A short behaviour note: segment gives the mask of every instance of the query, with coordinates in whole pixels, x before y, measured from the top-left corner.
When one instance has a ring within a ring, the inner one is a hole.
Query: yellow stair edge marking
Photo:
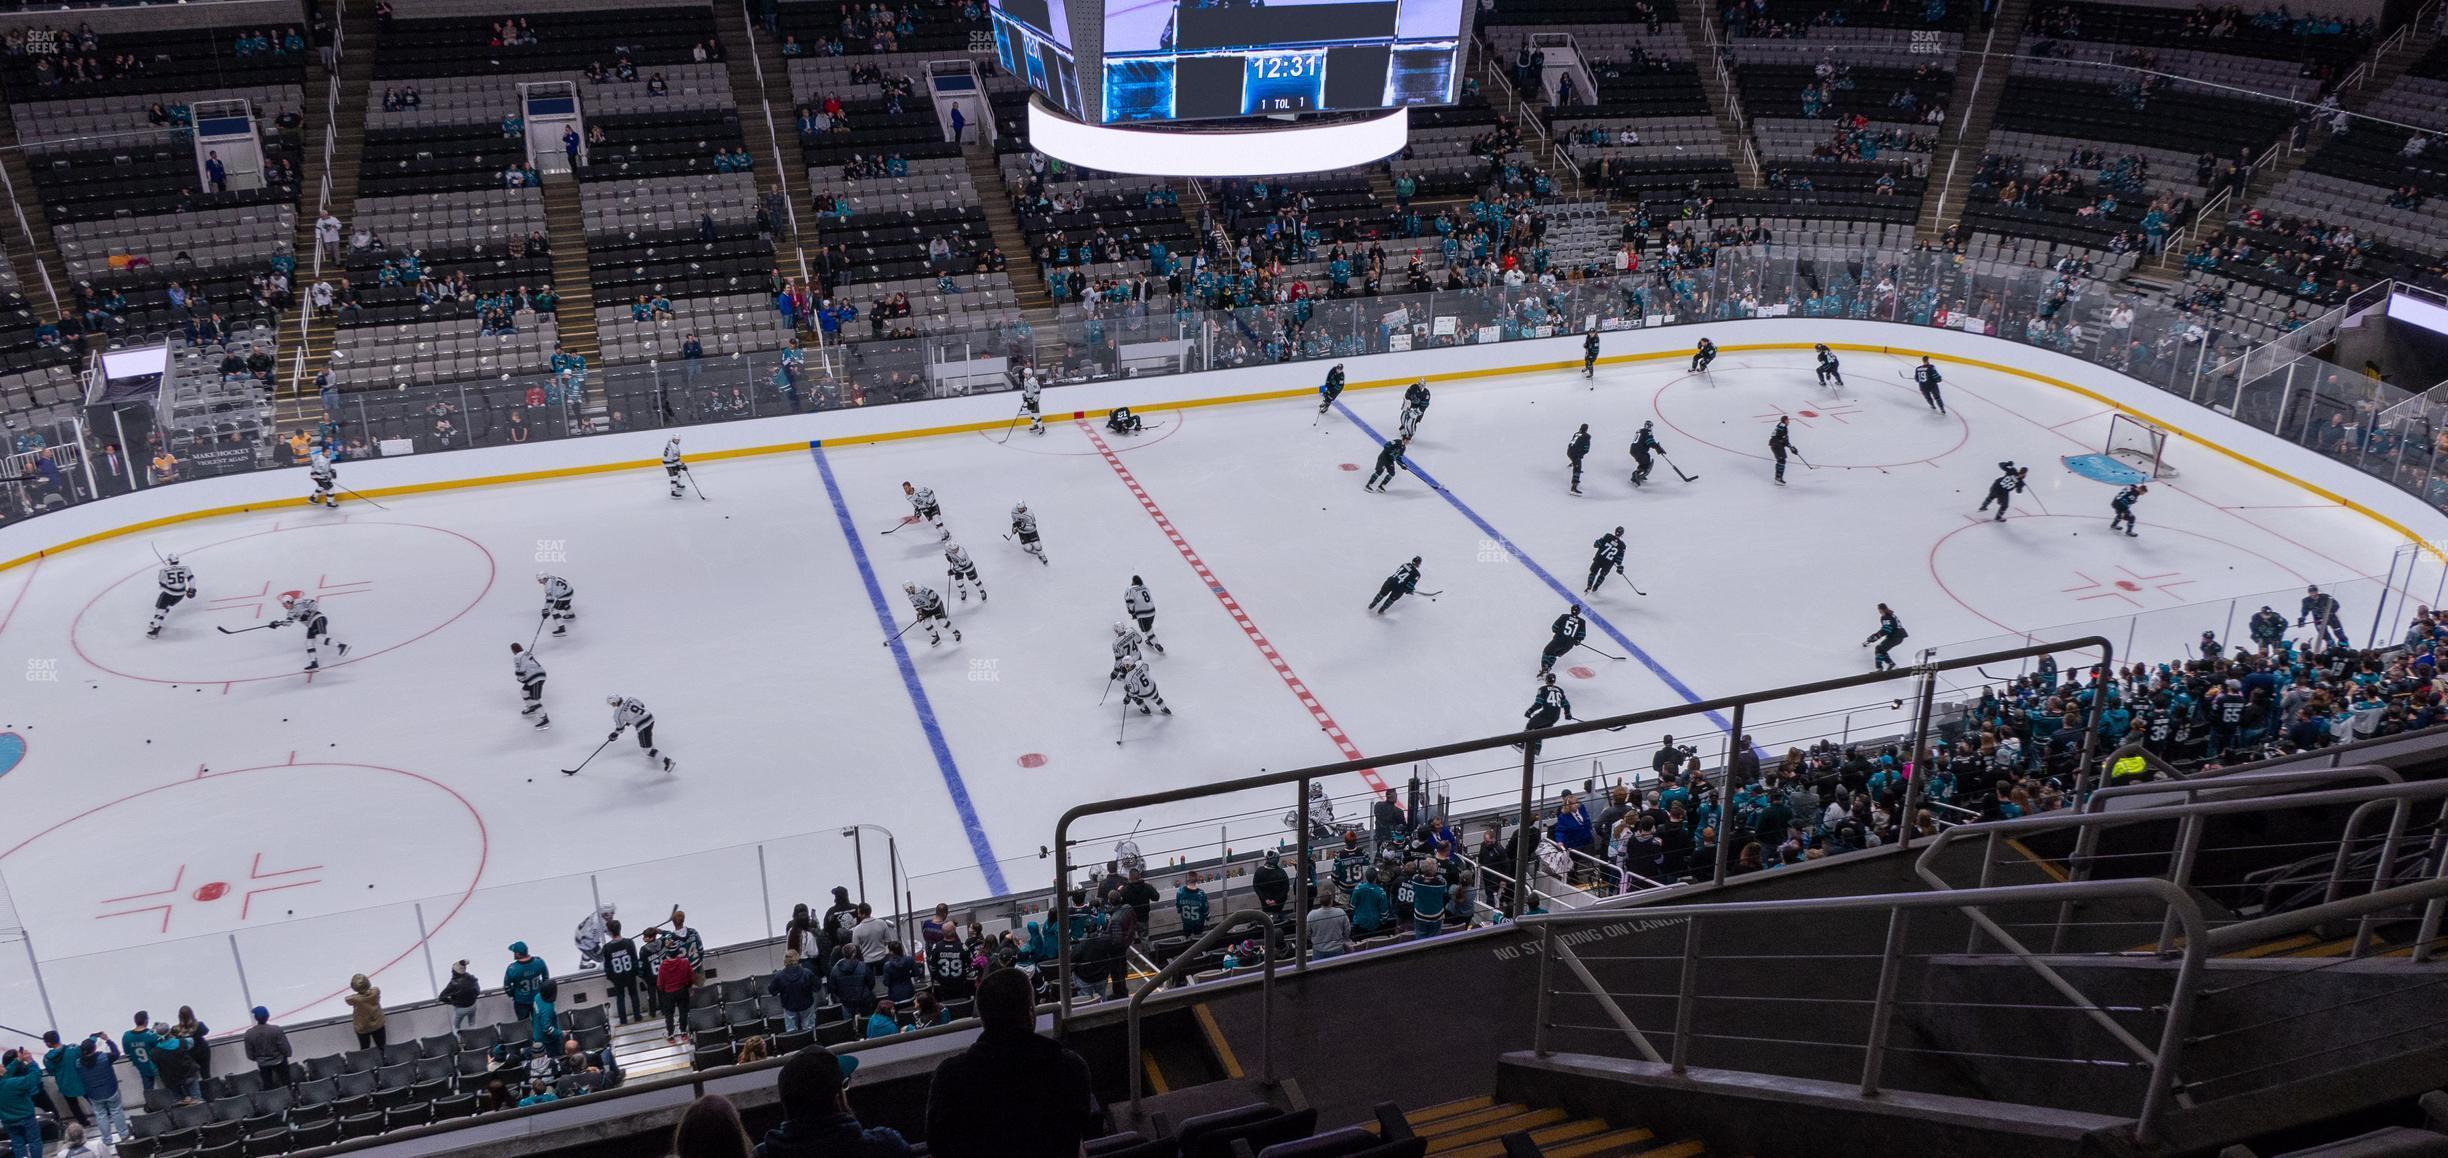
[[[1145,1076],[1151,1090],[1157,1094],[1167,1093],[1169,1088],[1153,1053],[1145,1053],[1143,1057]]]
[[[1546,1150],[1544,1158],[1590,1158],[1627,1145],[1636,1145],[1650,1141],[1655,1137],[1651,1131],[1641,1128],[1626,1128],[1607,1132],[1598,1136],[1577,1140],[1564,1146]]]
[[[2295,958],[2331,958],[2344,956],[2351,951],[2355,938],[2350,936],[2290,953],[2284,955]]]
[[[1238,1081],[1244,1077],[1244,1073],[1233,1051],[1206,1004],[1193,1005],[1192,1012],[1202,1032],[1228,1078]]]
[[[1583,1118],[1531,1131],[1531,1138],[1544,1149],[1608,1133],[1610,1128],[1603,1119]],[[1496,1140],[1474,1144],[1448,1153],[1442,1158],[1504,1158],[1501,1137]],[[1648,1131],[1639,1130],[1631,1133],[1647,1136]],[[1626,1136],[1625,1141],[1635,1140]]]
[[[1496,1103],[1475,1109],[1446,1116],[1429,1123],[1413,1122],[1415,1133],[1431,1138],[1480,1125],[1484,1123],[1531,1112],[1534,1107],[1516,1103]]]
[[[1428,1107],[1405,1116],[1415,1130],[1425,1123],[1459,1114],[1484,1109],[1496,1104],[1493,1096],[1482,1095]]]
[[[1705,1143],[1695,1139],[1688,1139],[1683,1141],[1652,1149],[1639,1152],[1636,1158],[1698,1158],[1706,1152]]]
[[[2010,839],[2004,842],[2008,848],[2029,860],[2032,864],[2057,883],[2065,883],[2069,878],[2066,869],[2055,861],[2044,857],[2035,852],[2018,839]]]
[[[1568,1120],[1571,1113],[1558,1107],[1532,1111],[1430,1139],[1430,1154],[1444,1154],[1468,1144],[1500,1138],[1504,1135],[1520,1131],[1529,1131]]]
[[[2283,955],[2318,943],[2316,935],[2300,933],[2293,936],[2231,952],[2222,956],[2232,959],[2254,959],[2274,955]]]

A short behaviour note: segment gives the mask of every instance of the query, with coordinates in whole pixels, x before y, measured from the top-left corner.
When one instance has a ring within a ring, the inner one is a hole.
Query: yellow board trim
[[[2144,411],[2123,405],[2086,387],[2014,366],[1912,348],[1852,343],[1829,343],[1831,349],[1905,357],[1918,357],[1979,368],[2053,386],[2141,420],[2371,519],[2447,562],[2448,554],[2436,541],[2371,508],[2222,445]],[[399,485],[355,493],[376,498],[581,477],[589,475],[660,467],[659,457]],[[187,522],[306,504],[302,498],[220,506],[174,514],[95,532],[1,562],[0,572],[97,542]],[[1408,385],[1412,381],[1449,382],[1579,368],[1578,359],[1466,370],[1347,383],[1346,390],[1366,390]],[[919,427],[815,440],[824,447],[856,446],[1004,429],[1008,420]],[[1184,410],[1316,396],[1317,389],[1304,387],[1244,393],[1133,406],[1138,411]],[[692,454],[693,463],[805,452],[810,442],[803,440]],[[1601,358],[1601,364],[1615,365],[1688,357],[1688,350],[1671,349]],[[1816,344],[1787,342],[1718,346],[1720,353],[1812,350]],[[1072,419],[1102,418],[1111,412],[1109,408],[1068,412]]]

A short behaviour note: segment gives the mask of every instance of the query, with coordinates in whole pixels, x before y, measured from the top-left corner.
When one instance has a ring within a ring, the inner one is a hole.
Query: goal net
[[[2169,437],[2164,430],[2122,413],[2112,414],[2111,425],[2103,453],[2110,458],[2141,471],[2149,478],[2173,477],[2176,473],[2164,460],[2164,450]]]

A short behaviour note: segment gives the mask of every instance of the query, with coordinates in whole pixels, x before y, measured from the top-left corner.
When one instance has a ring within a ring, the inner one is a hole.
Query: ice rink
[[[707,501],[669,499],[655,470],[214,518],[93,545],[0,573],[0,653],[29,676],[0,711],[23,751],[0,751],[0,865],[63,1027],[124,1025],[129,1010],[193,1003],[211,1024],[235,1027],[253,1002],[286,1017],[329,1011],[351,972],[373,973],[398,1000],[419,996],[459,956],[490,981],[514,939],[570,965],[569,931],[598,897],[647,922],[680,903],[711,944],[753,938],[856,873],[847,825],[894,834],[920,909],[1046,882],[1054,819],[1080,802],[1509,731],[1520,726],[1549,624],[1578,593],[1598,534],[1627,526],[1630,574],[1593,598],[1590,645],[1559,668],[1580,719],[1867,670],[1876,602],[1893,605],[1919,648],[1966,655],[2021,632],[2101,630],[2142,660],[2170,660],[2205,628],[2234,639],[2262,601],[2290,615],[2306,583],[2337,589],[2360,640],[2400,538],[2376,521],[2202,446],[2170,443],[2179,476],[2151,487],[2137,539],[2108,532],[2110,486],[2071,474],[2059,459],[2099,450],[2110,420],[2102,403],[2023,380],[1950,366],[1945,416],[1924,407],[1898,356],[1848,354],[1844,390],[1821,391],[1801,353],[1728,354],[1704,377],[1675,361],[1439,385],[1406,473],[1382,496],[1360,486],[1401,405],[1398,389],[1352,391],[1326,416],[1297,400],[1148,413],[1153,430],[1127,437],[1079,423],[711,462],[695,471]],[[908,623],[904,580],[950,592],[933,530],[903,525],[902,480],[932,487],[991,595],[950,605],[964,639],[932,648]],[[1149,657],[1172,717],[1126,716],[1105,689],[1112,624],[1134,573],[1153,589],[1165,655]],[[1151,861],[1274,843],[1288,795],[1221,818],[1217,802],[1143,818]],[[543,640],[550,732],[521,720],[508,651],[537,625],[539,568],[573,581],[580,615],[570,638]],[[1885,701],[1829,704],[1751,729],[1766,747],[1825,734],[1892,735],[1907,721]],[[319,594],[349,657],[307,677],[296,631],[260,631],[286,590]],[[1553,745],[1552,783],[1647,766],[1655,736],[1624,732]],[[679,768],[667,776],[624,740],[565,778],[605,737],[610,693],[642,698]],[[181,554],[202,590],[148,641],[156,550]],[[0,958],[0,1024],[48,1025],[24,960]],[[2032,466],[2031,486],[2003,525],[1974,510],[2001,459]],[[1427,591],[1380,617],[1364,610],[1382,578],[1418,554]],[[1634,489],[1625,444],[1647,418],[1673,461]],[[1596,437],[1583,496],[1567,493],[1563,445],[1584,421]],[[1764,440],[1781,412],[1806,460],[1773,484]],[[1002,538],[1017,500],[1039,515],[1049,566]],[[1506,774],[1440,767],[1460,797],[1502,794]],[[882,833],[862,836],[870,894],[883,894]],[[2429,564],[2404,586],[2428,603],[2441,576]],[[1100,820],[1082,854],[1100,860],[1116,832]],[[1334,790],[1348,810],[1374,785],[1354,776]]]

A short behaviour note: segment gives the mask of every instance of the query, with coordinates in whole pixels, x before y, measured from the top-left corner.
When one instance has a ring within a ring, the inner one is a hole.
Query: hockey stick
[[[1639,597],[1647,597],[1648,593],[1641,589],[1629,579],[1627,573],[1618,567],[1612,574],[1623,579],[1627,586],[1631,587]]]
[[[922,616],[903,627],[891,637],[881,644],[888,647],[898,640],[910,630],[926,619]]]
[[[1626,657],[1613,655],[1584,642],[1578,642],[1576,646],[1590,650],[1612,661],[1621,661]]]
[[[1122,705],[1117,727],[1117,738],[1115,742],[1117,746],[1122,745],[1124,735],[1126,731],[1130,702],[1126,695],[1126,699]]]
[[[343,485],[337,488],[358,500],[374,506],[378,509],[388,509],[381,504]]]
[[[1415,593],[1433,601],[1444,592],[1441,590],[1437,591],[1417,592]]]
[[[1798,449],[1789,448],[1789,452],[1808,469],[1815,470],[1815,465],[1809,463],[1807,459],[1801,455]]]
[[[531,636],[531,641],[528,649],[530,653],[534,651],[539,640],[542,627],[549,618],[549,612],[540,613],[538,624]]]
[[[1697,481],[1699,476],[1683,472],[1678,465],[1672,463],[1671,458],[1661,452],[1659,457],[1668,464],[1671,469],[1686,483]]]
[[[577,768],[559,769],[565,775],[575,775],[618,738],[619,733],[617,731],[613,736],[609,737],[593,752],[586,758],[582,760]]]
[[[1007,426],[1001,437],[997,439],[998,445],[1007,444],[1022,415],[1027,414],[1024,408]]]
[[[880,532],[881,535],[889,535],[904,527],[919,521],[916,515],[905,517],[890,528]]]
[[[1100,708],[1105,701],[1109,698],[1111,690],[1114,684],[1118,680],[1119,674],[1109,675],[1109,680],[1104,691],[1100,696],[1099,704]]]
[[[693,471],[684,465],[682,475],[687,479],[691,489],[702,502],[709,501],[695,481]]]
[[[216,630],[224,634],[238,634],[258,630],[273,628],[282,625],[279,621],[257,625],[252,627],[233,630],[224,626],[216,626]]]

